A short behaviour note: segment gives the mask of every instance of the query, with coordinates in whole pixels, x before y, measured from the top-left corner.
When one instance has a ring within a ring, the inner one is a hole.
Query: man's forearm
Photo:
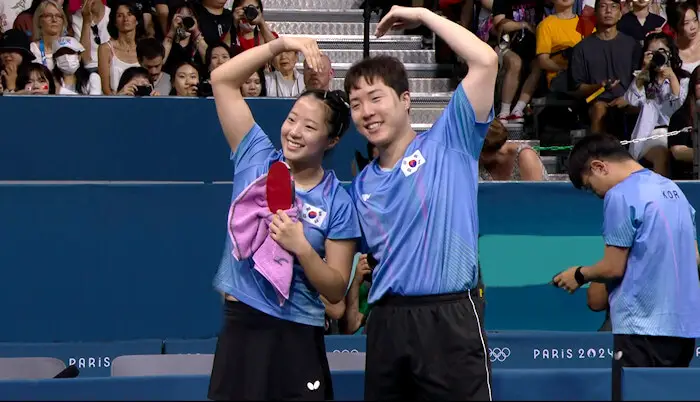
[[[590,266],[585,266],[581,268],[581,272],[583,275],[585,280],[589,282],[594,282],[605,283],[611,280],[619,278],[625,273],[621,272],[608,264],[606,264],[602,261],[599,262]]]
[[[426,9],[421,9],[421,22],[438,36],[444,40],[447,44],[457,55],[465,60],[468,66],[474,67],[479,66],[491,66],[497,63],[497,55],[493,49],[467,29],[458,24],[436,14]]]

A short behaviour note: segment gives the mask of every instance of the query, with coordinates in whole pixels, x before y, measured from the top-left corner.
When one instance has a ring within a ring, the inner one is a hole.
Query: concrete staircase
[[[363,58],[363,10],[358,8],[362,0],[265,0],[265,18],[279,35],[314,37],[323,51],[330,57],[336,76],[331,85],[333,89],[342,89],[345,74],[353,63]],[[420,36],[403,35],[402,32],[390,32],[382,38],[374,38],[373,34],[379,17],[373,14],[370,29],[370,55],[386,54],[396,57],[404,63],[409,76],[409,84],[412,96],[412,121],[415,129],[420,132],[426,131],[441,114],[452,95],[452,85],[449,79],[453,66],[436,64],[434,51],[422,49]],[[557,157],[541,157],[548,172],[558,172],[558,162]],[[539,141],[529,141],[533,147],[539,145]],[[302,68],[301,62],[297,67]]]

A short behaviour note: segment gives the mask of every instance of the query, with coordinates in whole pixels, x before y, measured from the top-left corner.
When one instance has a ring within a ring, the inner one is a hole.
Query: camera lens
[[[193,27],[195,22],[193,17],[183,17],[182,20],[183,26],[187,29],[189,29]]]
[[[257,18],[258,16],[258,11],[255,6],[251,5],[249,5],[245,7],[244,12],[246,18],[249,22]]]

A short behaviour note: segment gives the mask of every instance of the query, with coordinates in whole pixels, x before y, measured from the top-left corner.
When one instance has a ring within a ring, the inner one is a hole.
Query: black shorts
[[[491,376],[486,334],[483,330],[482,310],[483,304],[473,298],[470,292],[454,294],[410,297],[398,296],[383,297],[373,308],[367,322],[367,344],[365,378],[365,400],[491,400]]]
[[[241,302],[226,301],[224,307],[224,317],[223,328],[218,338],[208,393],[209,400],[333,400],[333,394],[330,371],[326,355],[323,327],[314,327],[276,318],[261,312]]]
[[[622,397],[621,393],[622,371],[623,367],[688,367],[695,353],[695,339],[662,336],[628,335],[614,334],[613,341],[612,394],[612,401],[620,401]]]

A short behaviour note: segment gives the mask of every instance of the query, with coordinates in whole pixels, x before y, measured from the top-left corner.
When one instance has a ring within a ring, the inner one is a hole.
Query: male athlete
[[[614,343],[613,390],[618,391],[622,367],[687,367],[694,355],[695,338],[700,336],[700,286],[697,269],[699,260],[696,237],[695,211],[681,190],[673,181],[644,168],[634,160],[616,138],[608,135],[593,135],[581,139],[572,150],[569,161],[570,180],[577,189],[584,188],[604,199],[603,235],[605,246],[602,260],[590,266],[571,267],[553,278],[553,284],[571,292],[590,281],[606,283]],[[591,283],[596,292],[607,292],[600,283]]]
[[[478,159],[488,127],[493,117],[494,90],[498,67],[497,56],[491,48],[466,29],[423,8],[394,6],[378,25],[376,36],[381,36],[391,29],[410,29],[422,24],[436,33],[468,64],[469,73],[456,90],[449,104],[430,130],[418,136],[411,128],[409,84],[405,67],[395,58],[380,56],[359,61],[346,74],[345,89],[349,96],[352,117],[357,128],[379,151],[379,157],[366,166],[353,182],[352,191],[368,250],[377,260],[368,301],[374,306],[367,323],[367,342],[365,400],[411,399],[438,400],[491,400],[490,369],[485,332],[482,327],[481,309],[469,292],[476,287],[478,278],[477,257],[478,216],[477,207]]]

